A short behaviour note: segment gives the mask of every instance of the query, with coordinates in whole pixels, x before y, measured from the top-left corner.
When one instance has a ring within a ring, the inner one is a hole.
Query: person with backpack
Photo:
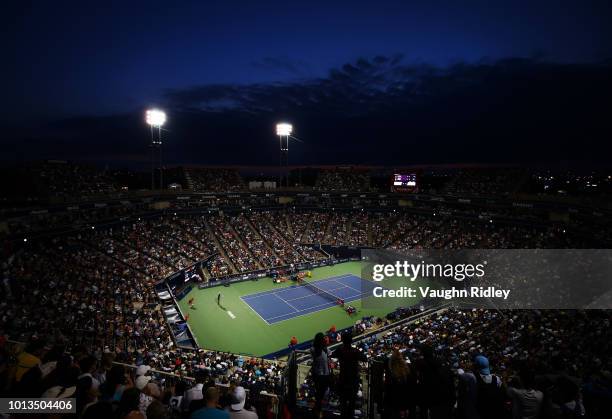
[[[491,372],[488,358],[483,355],[479,355],[474,358],[473,369],[471,372],[458,371],[458,417],[461,419],[498,419],[505,416],[504,406],[505,398],[502,379]]]

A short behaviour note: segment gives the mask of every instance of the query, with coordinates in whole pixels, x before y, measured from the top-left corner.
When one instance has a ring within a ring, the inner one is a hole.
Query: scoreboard
[[[393,175],[391,189],[394,192],[415,192],[418,190],[417,177],[417,173],[397,173]]]

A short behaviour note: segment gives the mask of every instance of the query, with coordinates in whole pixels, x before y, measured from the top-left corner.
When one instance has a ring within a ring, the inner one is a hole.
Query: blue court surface
[[[267,323],[272,324],[335,306],[336,302],[302,285],[295,285],[290,287],[242,296],[241,299]],[[347,303],[359,299],[363,296],[370,295],[375,285],[369,281],[363,280],[357,276],[348,274],[311,282],[317,287],[337,297],[341,298]]]

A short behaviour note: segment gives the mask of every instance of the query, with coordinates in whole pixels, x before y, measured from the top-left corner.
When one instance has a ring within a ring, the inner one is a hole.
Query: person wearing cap
[[[208,387],[205,392],[205,397],[206,405],[202,408],[195,411],[191,414],[190,419],[229,419],[230,417],[229,413],[226,411],[218,409],[219,395],[219,390],[215,387]]]
[[[231,402],[227,410],[229,413],[230,419],[257,419],[258,415],[253,411],[245,409],[246,395],[246,390],[241,386],[239,386],[234,389],[230,396]]]
[[[458,410],[460,418],[469,419],[484,419],[500,417],[504,412],[504,393],[502,388],[503,383],[501,378],[491,373],[489,362],[488,358],[481,354],[474,358],[473,367],[471,372],[465,372],[458,368]]]
[[[137,367],[135,374],[137,377],[140,376],[145,376],[151,369],[151,367],[147,365],[141,365]]]

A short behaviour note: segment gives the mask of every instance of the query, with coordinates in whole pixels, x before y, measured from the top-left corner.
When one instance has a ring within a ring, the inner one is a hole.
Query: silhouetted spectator
[[[352,333],[346,332],[342,334],[343,345],[333,352],[332,357],[338,359],[340,364],[340,370],[338,384],[338,392],[340,399],[340,409],[343,418],[350,418],[354,417],[355,405],[360,382],[359,375],[359,361],[365,361],[366,359],[362,352],[352,346]]]

